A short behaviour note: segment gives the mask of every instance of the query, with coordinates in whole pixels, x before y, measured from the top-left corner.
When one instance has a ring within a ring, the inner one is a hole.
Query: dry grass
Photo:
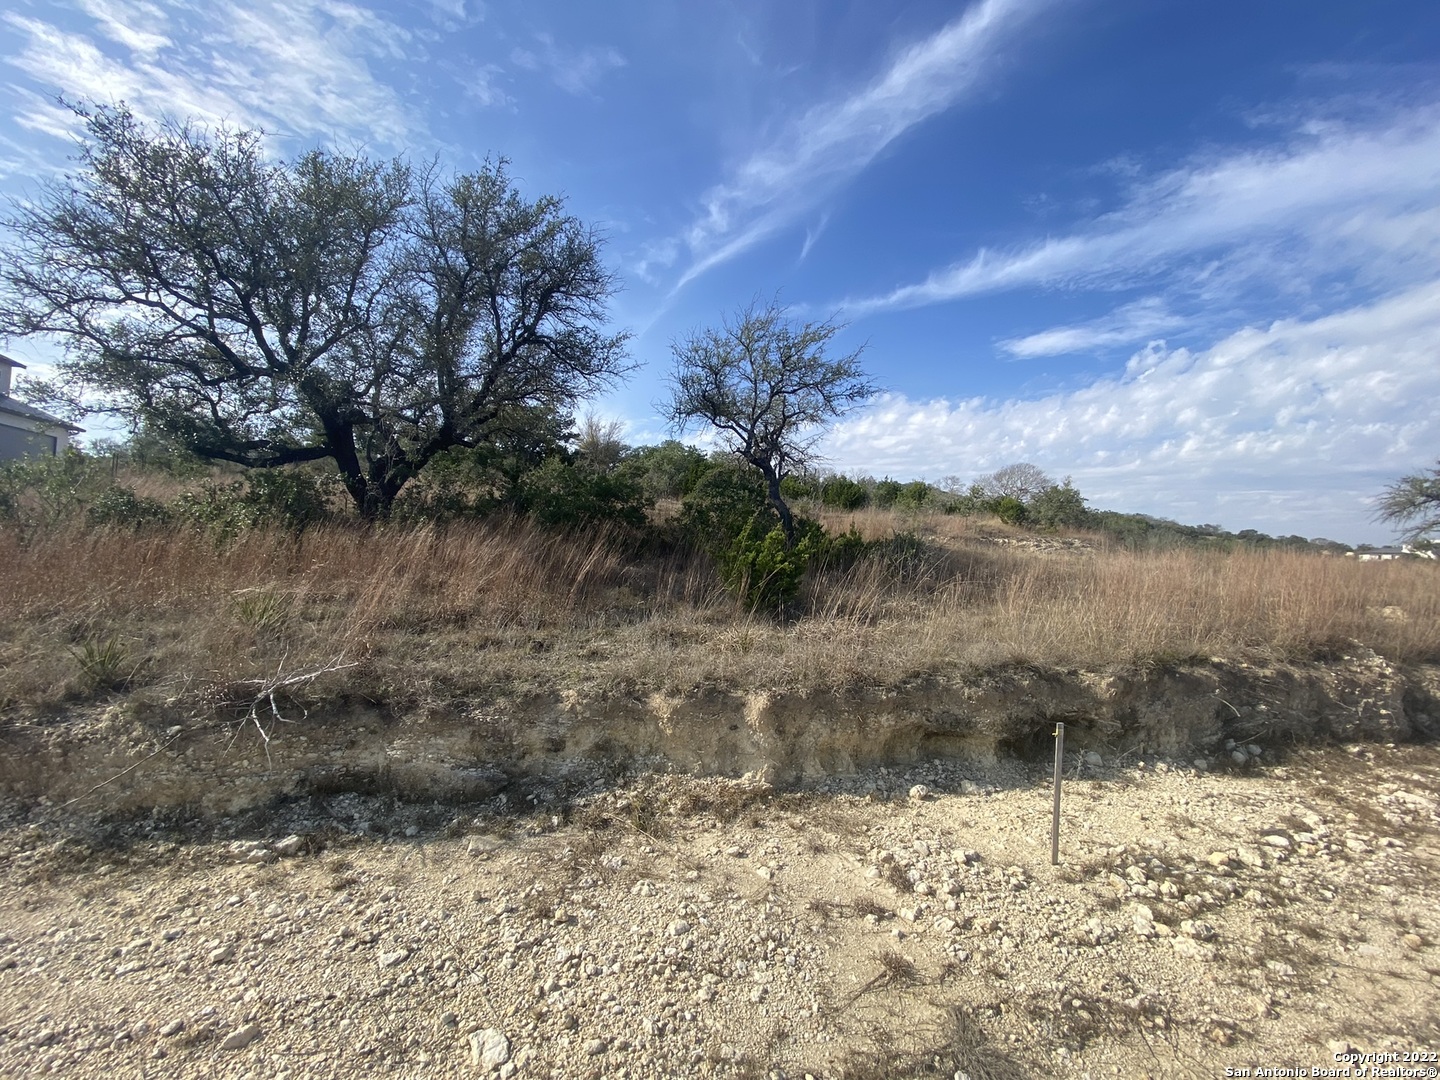
[[[897,683],[913,676],[1021,661],[1064,666],[1106,666],[1144,659],[1207,656],[1305,657],[1351,648],[1357,641],[1396,661],[1440,661],[1440,568],[1425,563],[1375,564],[1289,552],[1041,555],[984,541],[963,518],[920,521],[928,541],[810,580],[800,615],[785,623],[739,610],[705,559],[680,552],[636,554],[616,536],[552,534],[519,521],[375,531],[346,527],[317,528],[298,537],[276,532],[252,532],[224,547],[193,531],[138,533],[71,528],[23,545],[16,533],[0,530],[0,708],[36,713],[121,690],[158,700],[208,695],[216,701],[236,682],[345,660],[359,663],[322,689],[414,708],[448,709],[473,694],[551,693],[568,689],[631,693],[708,686],[798,688]],[[872,511],[855,523],[866,535],[887,536],[886,519]],[[97,679],[96,656],[113,661]],[[916,523],[889,518],[889,532]]]

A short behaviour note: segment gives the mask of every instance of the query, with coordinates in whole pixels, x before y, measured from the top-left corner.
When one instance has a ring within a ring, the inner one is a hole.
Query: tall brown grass
[[[680,551],[637,552],[619,535],[552,533],[519,521],[402,529],[318,528],[299,535],[255,530],[224,545],[190,530],[143,533],[70,528],[22,543],[16,533],[0,530],[0,709],[42,712],[97,695],[85,658],[101,653],[120,668],[105,686],[123,685],[134,695],[180,700],[214,686],[343,660],[359,665],[335,676],[334,691],[439,708],[472,695],[588,688],[605,692],[878,684],[1003,662],[1102,667],[1144,659],[1204,656],[1305,657],[1366,646],[1398,662],[1440,661],[1440,568],[1431,563],[1375,564],[1289,552],[1042,554],[994,543],[973,526],[939,518],[921,524],[931,539],[811,576],[798,614],[783,621],[741,610],[703,557]],[[874,514],[856,526],[875,537],[886,535],[886,522]]]

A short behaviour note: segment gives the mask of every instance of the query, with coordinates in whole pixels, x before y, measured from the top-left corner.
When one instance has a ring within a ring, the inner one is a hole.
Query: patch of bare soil
[[[428,1077],[837,1077],[1220,1076],[1231,1070],[1340,1068],[1354,1054],[1413,1055],[1387,1064],[1431,1076],[1440,1039],[1440,748],[1358,747],[1296,753],[1285,762],[1211,773],[1174,763],[1081,759],[1066,782],[1061,866],[1049,866],[1050,794],[1045,766],[1006,762],[985,771],[940,760],[902,772],[879,770],[793,794],[755,783],[656,776],[578,790],[540,787],[462,809],[338,793],[214,823],[172,818],[84,821],[13,809],[0,836],[0,1074],[85,1076]]]

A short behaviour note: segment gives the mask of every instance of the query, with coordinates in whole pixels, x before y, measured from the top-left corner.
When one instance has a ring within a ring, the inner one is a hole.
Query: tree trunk
[[[780,518],[782,530],[785,536],[787,549],[793,549],[796,541],[796,529],[792,512],[783,498],[780,489],[780,478],[768,461],[758,464],[765,478],[767,486],[767,496]]]

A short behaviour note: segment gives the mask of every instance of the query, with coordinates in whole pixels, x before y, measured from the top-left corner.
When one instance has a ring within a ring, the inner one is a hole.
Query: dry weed
[[[926,542],[898,541],[888,553],[811,575],[800,611],[788,622],[756,617],[738,608],[705,558],[679,551],[640,553],[605,531],[564,535],[512,520],[458,526],[373,529],[338,525],[291,534],[253,530],[222,546],[196,530],[129,532],[69,527],[30,544],[10,529],[0,533],[0,707],[36,713],[113,693],[194,710],[199,687],[252,681],[278,669],[313,669],[341,657],[360,666],[313,690],[424,710],[488,691],[511,693],[687,691],[706,687],[804,689],[900,683],[909,678],[1018,661],[1069,667],[1213,656],[1307,657],[1366,647],[1398,662],[1440,661],[1440,575],[1430,563],[1372,564],[1296,552],[1113,552],[1083,557],[1045,556],[977,539],[976,525],[961,518],[906,519],[872,510],[827,522],[879,537],[913,525]]]

